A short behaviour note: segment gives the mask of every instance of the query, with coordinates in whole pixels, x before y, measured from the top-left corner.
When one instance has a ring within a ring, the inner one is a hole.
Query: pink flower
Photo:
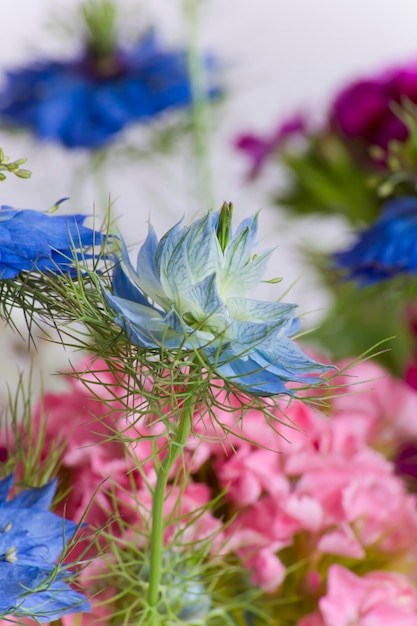
[[[234,501],[240,508],[257,501],[263,492],[268,492],[275,496],[290,491],[287,479],[279,468],[280,457],[277,453],[261,448],[252,450],[242,446],[238,453],[234,455],[224,463],[219,463],[218,475],[221,486],[227,490],[227,497]]]
[[[365,422],[367,426],[364,432],[366,441],[384,449],[391,444],[406,439],[417,437],[417,392],[403,381],[395,378],[374,362],[367,361],[348,368],[346,375],[336,378],[335,383],[342,385],[339,395],[334,399],[333,404],[334,415],[339,419],[345,414],[348,419],[352,416]],[[340,366],[349,366],[347,362]]]
[[[321,615],[319,613],[315,613],[306,616],[301,619],[297,624],[297,626],[326,626]]]
[[[260,587],[267,593],[272,593],[283,583],[285,576],[285,567],[272,550],[266,548],[261,550],[255,555],[246,561],[246,566],[253,571],[251,578],[251,583]]]
[[[325,626],[417,626],[417,594],[414,586],[406,576],[392,572],[372,572],[362,577],[357,576],[346,568],[338,565],[334,565],[329,568],[327,593],[319,602],[320,612]]]

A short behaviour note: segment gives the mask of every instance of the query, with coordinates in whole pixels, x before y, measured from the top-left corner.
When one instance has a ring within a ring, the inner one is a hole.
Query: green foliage
[[[90,52],[97,58],[104,58],[111,57],[115,52],[117,40],[117,8],[115,4],[112,0],[88,0],[81,5],[80,10],[82,16],[87,30],[87,45]]]
[[[313,135],[307,138],[308,143],[304,150],[287,149],[280,152],[279,157],[289,181],[284,190],[276,195],[276,203],[290,210],[290,215],[296,216],[314,213],[325,215],[341,215],[351,224],[357,226],[372,222],[379,212],[381,201],[376,192],[376,182],[371,176],[367,165],[358,161],[342,140],[335,135],[334,134]]]
[[[20,166],[26,163],[27,159],[25,158],[18,159],[14,161],[10,161],[9,157],[5,155],[5,154],[2,148],[0,148],[0,181],[4,181],[6,178],[6,173],[10,174],[11,173],[22,179],[27,179],[31,177],[31,172],[26,169],[21,169]]]
[[[305,341],[324,351],[330,359],[335,361],[347,358],[355,358],[371,351],[375,352],[374,358],[395,375],[402,377],[405,366],[411,356],[412,347],[405,317],[405,310],[412,296],[411,290],[406,278],[400,278],[390,284],[385,283],[359,289],[355,281],[343,281],[336,272],[329,270],[327,260],[319,260],[312,259],[318,269],[324,284],[333,294],[333,302],[329,310],[317,329],[305,336]]]
[[[408,131],[408,137],[403,141],[398,141],[394,140],[390,142],[386,153],[379,151],[373,150],[374,156],[381,158],[387,163],[387,171],[381,176],[381,180],[379,186],[379,194],[383,197],[405,195],[413,195],[417,193],[417,105],[405,99],[401,105],[394,103],[391,105],[393,110],[406,127]]]

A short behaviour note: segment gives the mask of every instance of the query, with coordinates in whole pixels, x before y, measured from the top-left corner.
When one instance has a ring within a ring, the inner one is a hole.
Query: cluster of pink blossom
[[[225,403],[224,409],[217,408],[212,416],[195,414],[194,435],[187,446],[188,482],[181,492],[174,477],[183,467],[177,464],[165,506],[167,525],[166,542],[173,541],[180,527],[184,542],[211,539],[213,554],[236,554],[251,574],[251,582],[270,594],[298,596],[303,599],[298,612],[298,626],[388,626],[415,626],[417,622],[417,497],[407,492],[405,482],[394,471],[394,465],[389,459],[404,441],[417,439],[417,392],[403,382],[393,379],[376,364],[366,363],[352,367],[336,381],[340,386],[323,411],[297,399],[285,404],[267,400],[269,420],[264,411],[249,409],[236,398],[229,398],[220,388],[218,400]],[[143,417],[137,422],[126,419],[122,399],[124,392],[102,362],[91,364],[89,387],[70,377],[68,393],[45,395],[41,409],[47,416],[45,454],[51,441],[63,443],[62,478],[70,490],[64,504],[66,516],[79,522],[83,517],[94,528],[107,527],[107,531],[128,541],[143,542],[150,517],[152,486],[156,485],[152,457],[156,449],[163,456],[163,437],[149,438],[163,433],[163,426]],[[209,464],[223,490],[231,516],[225,529],[210,509],[211,487],[203,482],[204,468]],[[93,617],[106,618],[112,615],[111,597],[113,590],[104,584],[93,602]],[[81,575],[82,582],[95,593],[105,564],[97,558]],[[62,623],[71,626],[74,618],[66,615]],[[127,443],[114,436],[122,431]],[[35,423],[41,419],[39,408],[34,417]],[[91,615],[81,624],[91,624]]]
[[[414,584],[417,580],[417,498],[407,492],[404,481],[394,473],[394,465],[388,459],[404,441],[417,439],[417,393],[403,382],[394,379],[374,363],[364,363],[351,368],[337,380],[339,391],[330,402],[327,413],[317,411],[301,401],[292,401],[283,411],[294,429],[278,425],[274,431],[259,411],[249,411],[245,416],[238,436],[229,439],[235,453],[226,455],[221,447],[213,447],[211,451],[218,478],[233,506],[235,518],[225,531],[229,538],[228,549],[236,552],[252,573],[252,582],[269,593],[289,590],[303,598],[305,607],[318,602],[318,611],[300,621],[299,626],[347,626],[351,624],[381,626],[388,624],[417,625],[417,594]],[[292,588],[291,573],[298,562],[296,581],[299,588]],[[223,418],[230,422],[230,413]]]

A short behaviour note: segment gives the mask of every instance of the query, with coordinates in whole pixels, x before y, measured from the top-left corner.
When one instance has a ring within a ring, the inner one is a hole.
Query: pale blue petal
[[[253,258],[252,258],[242,267],[229,268],[227,272],[222,279],[222,293],[226,297],[243,296],[249,293],[252,289],[258,285],[265,272],[268,261],[273,250],[267,250]]]
[[[166,267],[174,249],[184,236],[186,230],[182,225],[184,220],[182,219],[174,225],[161,239],[158,244],[155,253],[155,265],[158,276],[160,277],[162,272],[166,272]]]
[[[258,213],[254,214],[254,215],[247,218],[242,221],[236,229],[234,237],[239,237],[240,233],[246,229],[249,231],[251,246],[252,248],[255,244],[255,239],[257,234],[258,228]]]
[[[278,302],[268,302],[238,297],[227,298],[227,306],[229,310],[230,316],[236,320],[249,321],[263,321],[276,320],[281,317],[285,321],[289,318],[294,316],[294,312],[298,305]]]
[[[215,368],[217,374],[233,383],[247,393],[263,396],[282,394],[292,395],[291,391],[287,390],[281,378],[268,368],[264,368],[258,365],[255,361],[248,357],[244,358],[236,358],[231,356],[232,360],[217,365]]]
[[[274,321],[262,322],[257,323],[235,320],[232,321],[229,328],[228,337],[233,340],[237,353],[247,353],[261,345],[273,345],[277,339],[281,340],[280,335],[285,331],[292,319],[281,317]]]
[[[196,330],[187,324],[183,318],[174,309],[164,318],[167,324],[175,333],[177,337],[182,337],[182,342],[177,345],[190,350],[205,349],[211,349],[214,343],[215,338],[212,332],[201,330]]]
[[[224,252],[224,257],[223,274],[226,279],[240,270],[246,265],[251,256],[252,250],[251,232],[247,227],[230,239]]]
[[[193,282],[193,275],[188,260],[188,253],[186,245],[186,231],[182,230],[182,237],[178,240],[177,245],[170,250],[168,257],[168,248],[166,248],[167,255],[161,254],[161,272],[160,276],[163,289],[169,295],[171,300],[177,303],[181,302],[181,295],[183,290],[189,287]]]
[[[158,246],[158,239],[152,226],[150,226],[148,235],[145,241],[139,251],[137,259],[137,265],[136,274],[130,263],[129,274],[130,278],[134,281],[142,292],[143,292],[156,303],[163,307],[170,306],[170,301],[161,284],[156,258]],[[124,262],[128,265],[128,255],[124,254]]]
[[[193,282],[199,282],[209,275],[219,271],[219,260],[221,253],[221,249],[216,234],[215,225],[217,221],[216,216],[210,213],[205,217],[192,224],[189,229],[186,242],[187,246],[189,266],[193,275]]]
[[[190,313],[197,322],[203,322],[210,327],[218,327],[222,330],[229,325],[231,321],[227,309],[218,294],[216,286],[216,275],[212,274],[199,283],[188,288],[181,295],[181,306],[183,307],[179,314]]]
[[[272,367],[283,379],[301,382],[306,382],[308,376],[308,382],[314,384],[320,381],[320,375],[333,368],[322,364],[310,359],[296,343],[287,337],[281,336],[277,342],[268,349],[263,346],[256,349],[254,357],[259,364],[263,367]],[[314,378],[309,377],[313,374],[315,374]]]
[[[136,284],[125,271],[121,263],[119,263],[114,269],[112,277],[112,287],[114,295],[149,307],[151,305]]]
[[[143,305],[113,296],[105,291],[104,295],[109,306],[120,315],[115,318],[115,322],[125,331],[131,342],[143,348],[158,348],[163,345],[174,348],[180,346],[183,338],[171,332],[166,320],[165,315],[153,307]]]

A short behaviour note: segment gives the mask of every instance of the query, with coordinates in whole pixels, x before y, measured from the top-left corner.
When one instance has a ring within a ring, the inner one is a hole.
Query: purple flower
[[[372,78],[357,81],[349,85],[338,94],[331,107],[329,115],[330,124],[335,130],[348,138],[360,139],[370,146],[376,145],[386,149],[391,140],[404,141],[408,135],[406,127],[393,111],[391,107],[392,103],[400,103],[405,98],[417,104],[417,64],[411,65],[387,71]]]
[[[297,114],[280,124],[274,133],[268,137],[262,137],[249,133],[241,135],[236,139],[235,144],[237,149],[247,154],[251,163],[250,169],[248,173],[248,178],[254,178],[259,174],[265,163],[271,154],[285,145],[286,142],[295,136],[306,132],[307,127],[305,119],[301,114]]]

